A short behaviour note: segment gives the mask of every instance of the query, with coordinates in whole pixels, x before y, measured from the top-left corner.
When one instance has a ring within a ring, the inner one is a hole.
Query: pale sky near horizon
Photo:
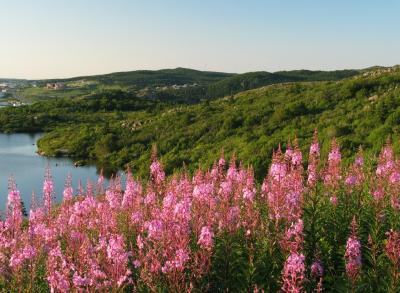
[[[293,70],[302,68],[327,70],[350,68],[363,68],[375,65],[390,66],[400,63],[400,1],[346,0],[325,1],[315,0],[248,0],[244,1],[234,0],[148,0],[144,1],[126,0],[37,0],[33,1],[13,0],[0,0],[0,78],[28,78],[32,79],[66,77],[143,69],[154,69],[183,67],[205,70],[232,72]]]

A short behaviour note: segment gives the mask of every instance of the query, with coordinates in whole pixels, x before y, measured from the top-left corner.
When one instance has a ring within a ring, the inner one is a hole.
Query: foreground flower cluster
[[[14,181],[10,180],[6,214],[0,225],[0,286],[1,290],[69,292],[103,291],[152,292],[216,292],[220,291],[265,292],[321,292],[326,291],[399,292],[400,274],[400,162],[396,158],[389,143],[383,148],[376,165],[365,163],[361,149],[352,165],[344,169],[338,143],[333,139],[326,161],[321,160],[318,140],[316,132],[308,156],[308,167],[304,168],[303,155],[295,142],[287,145],[284,153],[280,147],[274,152],[269,172],[261,186],[257,186],[252,169],[237,165],[234,157],[228,165],[223,156],[207,172],[197,171],[192,178],[186,173],[167,178],[159,161],[154,156],[150,169],[150,181],[141,182],[128,171],[124,187],[119,177],[113,178],[105,189],[102,175],[96,184],[88,183],[85,190],[74,191],[71,185],[71,178],[67,178],[61,204],[53,204],[54,188],[50,171],[46,172],[41,203],[33,196],[28,219],[23,217],[21,197]]]

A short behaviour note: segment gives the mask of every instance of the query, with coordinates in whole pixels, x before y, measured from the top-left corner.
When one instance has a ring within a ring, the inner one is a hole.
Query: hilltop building
[[[47,83],[46,88],[49,89],[58,90],[63,89],[65,88],[65,84],[60,82],[55,82],[57,83]]]

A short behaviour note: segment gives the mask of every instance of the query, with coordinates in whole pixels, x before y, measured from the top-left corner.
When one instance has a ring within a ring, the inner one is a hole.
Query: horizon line
[[[99,73],[76,75],[60,77],[36,78],[12,77],[0,77],[0,80],[13,80],[34,81],[57,80],[64,80],[80,78],[87,78],[114,74],[123,73],[137,72],[142,71],[155,71],[172,70],[181,69],[197,71],[202,72],[223,73],[230,74],[242,74],[256,72],[263,72],[274,73],[292,71],[300,71],[304,70],[309,71],[323,71],[328,72],[350,70],[363,70],[375,68],[388,68],[393,67],[400,66],[400,64],[394,64],[388,66],[378,65],[374,65],[361,68],[346,68],[324,69],[311,69],[303,68],[289,69],[285,69],[274,71],[260,70],[237,72],[228,72],[216,70],[206,69],[200,69],[180,66],[168,68],[146,69],[131,69],[114,71]]]

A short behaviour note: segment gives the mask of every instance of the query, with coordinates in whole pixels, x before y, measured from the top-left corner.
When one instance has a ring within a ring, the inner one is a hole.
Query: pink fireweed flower
[[[147,227],[148,234],[148,238],[158,240],[156,239],[160,239],[162,236],[163,228],[163,224],[161,220],[152,220],[152,221],[145,223],[145,227]]]
[[[303,178],[299,169],[288,169],[284,161],[279,160],[280,154],[279,156],[280,150],[274,156],[273,161],[275,161],[276,167],[282,165],[281,167],[273,169],[271,165],[269,176],[264,181],[262,188],[263,196],[266,197],[270,219],[277,221],[283,219],[290,221],[297,220],[301,215],[302,211],[303,191],[304,193]],[[278,170],[285,170],[282,172],[275,172]]]
[[[153,191],[149,191],[148,193],[147,191],[147,194],[144,199],[144,204],[147,205],[151,205],[151,204],[155,203],[156,199],[156,195]]]
[[[189,260],[189,256],[186,250],[182,249],[178,249],[175,254],[175,256],[173,260],[166,261],[165,264],[161,269],[163,273],[167,273],[173,271],[183,271],[185,267],[186,262]]]
[[[191,204],[190,200],[186,199],[184,199],[182,200],[176,204],[173,210],[174,218],[180,221],[185,222],[189,221],[191,217]]]
[[[325,186],[329,187],[335,190],[339,187],[341,176],[341,155],[340,150],[335,138],[334,138],[331,143],[331,149],[328,155],[328,165],[325,171],[324,178],[324,182]]]
[[[72,179],[70,174],[68,174],[65,184],[64,190],[63,193],[63,200],[66,201],[70,201],[73,197]]]
[[[106,198],[109,204],[112,209],[118,209],[121,205],[122,200],[121,195],[121,191],[117,189],[116,183],[113,181],[114,182],[110,182],[110,186],[109,187],[106,191]]]
[[[345,180],[345,184],[350,188],[350,190],[354,188],[355,187],[359,187],[364,181],[365,177],[363,169],[364,160],[363,159],[362,151],[361,146],[354,162],[350,168],[348,174],[348,175]]]
[[[228,180],[235,181],[237,179],[238,173],[236,166],[236,159],[235,155],[233,155],[230,162],[229,167],[227,171],[226,177]]]
[[[383,178],[387,179],[391,174],[393,170],[395,167],[395,161],[393,148],[389,140],[384,147],[383,147],[379,156],[377,169],[376,170],[376,175]]]
[[[308,175],[307,182],[308,186],[315,186],[315,184],[317,180],[317,171],[316,164],[310,162],[307,169]]]
[[[244,188],[243,189],[243,198],[247,200],[252,202],[256,193],[256,192],[255,188],[252,188],[246,187]]]
[[[346,260],[346,272],[349,279],[354,280],[356,279],[360,271],[361,267],[361,246],[360,242],[357,238],[351,237],[350,237],[347,242],[346,247],[346,252],[345,256]]]
[[[211,250],[213,246],[213,240],[214,234],[212,230],[207,226],[203,226],[200,233],[199,238],[197,243],[201,246],[200,247],[206,250]]]
[[[137,244],[138,249],[140,250],[144,248],[144,243],[142,237],[139,235],[138,234],[136,242]]]
[[[189,259],[189,256],[186,250],[182,249],[178,249],[176,252],[175,264],[175,268],[179,269],[177,270],[181,270],[184,268],[185,264]]]
[[[358,155],[355,160],[355,165],[358,166],[363,166],[364,164],[364,159],[362,155]]]
[[[141,184],[137,182],[133,179],[132,175],[129,170],[127,174],[127,175],[125,191],[124,192],[122,202],[122,207],[127,208],[127,207],[131,207],[134,203],[135,199],[140,197],[142,193],[142,188]]]
[[[336,195],[330,197],[330,201],[333,206],[337,206],[338,204],[338,199]]]
[[[291,161],[291,164],[294,166],[301,166],[302,162],[302,154],[299,148],[296,146],[293,153]]]
[[[282,273],[283,284],[282,288],[281,288],[283,292],[289,292],[294,293],[303,292],[303,284],[305,277],[305,265],[304,263],[305,259],[304,255],[296,252],[292,252],[288,257],[284,265]]]
[[[107,255],[108,259],[113,261],[114,262],[119,263],[123,263],[127,262],[128,258],[128,254],[125,252],[124,245],[124,241],[123,236],[119,235],[114,235],[110,237],[109,242],[107,248]]]
[[[93,197],[94,195],[93,189],[93,185],[91,181],[89,180],[87,180],[86,189],[86,196],[89,197]]]
[[[285,154],[284,156],[286,161],[290,162],[292,158],[294,152],[293,151],[290,140],[289,140],[287,144]]]
[[[292,168],[297,168],[302,167],[302,154],[299,148],[297,138],[295,138],[294,145],[293,149],[290,145],[290,141],[288,144],[288,147],[285,153],[285,158]]]
[[[240,181],[244,182],[245,186],[242,189],[243,195],[243,199],[244,199],[249,202],[252,203],[256,195],[257,191],[255,185],[253,171],[251,170],[245,170],[241,169],[240,172],[242,175]]]
[[[198,183],[200,184],[196,184],[193,189],[193,197],[198,200],[206,202],[212,200],[214,191],[214,187],[212,183]]]
[[[54,194],[54,183],[52,179],[50,167],[48,166],[46,170],[45,181],[44,179],[43,188],[43,198],[45,210],[48,214],[50,212],[52,204],[52,202]]]
[[[338,145],[337,146],[335,139],[332,143],[332,148],[328,155],[328,161],[333,162],[340,162],[341,160],[341,154]]]
[[[131,219],[132,223],[137,224],[141,223],[142,219],[143,219],[143,215],[142,212],[138,211],[137,212],[133,212],[131,216]]]
[[[125,250],[125,246],[124,239],[122,235],[113,235],[109,237],[106,253],[108,260],[108,262],[111,267],[112,277],[114,281],[119,288],[123,283],[129,282],[129,278],[131,271],[127,267],[130,253]]]
[[[104,181],[103,170],[101,170],[100,174],[97,181],[97,194],[103,194],[104,192]]]
[[[352,186],[356,185],[357,181],[357,179],[355,175],[350,175],[346,178],[345,182],[347,185]]]
[[[354,283],[360,272],[362,263],[361,262],[361,244],[357,237],[356,233],[357,225],[355,218],[353,218],[351,225],[351,229],[352,231],[350,236],[347,241],[346,246],[345,258],[346,264],[346,273],[349,279]]]
[[[10,259],[10,267],[16,270],[20,269],[24,262],[28,260],[32,260],[36,255],[37,253],[36,249],[32,246],[31,245],[27,245],[21,250],[17,251],[13,253]]]
[[[286,251],[295,252],[296,252],[300,251],[303,245],[304,238],[303,229],[304,225],[303,224],[303,220],[298,218],[297,222],[292,223],[291,225],[286,231],[283,237],[283,238],[280,242],[281,248]]]
[[[400,210],[400,199],[399,195],[395,194],[393,196],[392,194],[391,200],[391,204],[392,208],[396,210]]]
[[[279,146],[279,148],[277,152],[273,154],[272,163],[270,167],[269,174],[270,177],[278,181],[282,179],[286,176],[287,172],[287,166],[284,160],[281,151]]]
[[[315,184],[317,180],[317,167],[319,162],[320,152],[320,147],[318,142],[317,131],[316,129],[313,136],[313,141],[310,147],[309,154],[309,164],[307,169],[308,175],[307,182],[310,187],[315,186]]]
[[[85,193],[84,188],[82,184],[81,178],[78,183],[78,189],[77,187],[78,195],[80,196],[84,196]]]
[[[162,183],[165,179],[165,173],[159,161],[155,158],[152,163],[150,167],[150,173],[152,178],[157,185]]]
[[[399,183],[400,181],[400,172],[396,170],[395,170],[390,174],[389,178],[389,182],[393,184]]]
[[[323,276],[324,272],[324,270],[322,265],[320,261],[317,260],[313,262],[311,266],[311,275],[315,278],[321,278]]]
[[[90,279],[89,279],[85,277],[80,276],[76,271],[73,276],[73,283],[76,288],[80,288],[85,287],[89,285],[90,285]]]
[[[318,140],[318,133],[316,128],[314,131],[313,137],[313,141],[310,147],[310,151],[309,152],[310,156],[312,155],[318,158],[319,158],[320,154],[320,146]]]
[[[19,233],[22,223],[23,218],[22,211],[22,203],[20,193],[16,188],[15,182],[11,179],[10,178],[10,183],[8,196],[7,203],[7,213],[6,215],[7,217],[4,225],[14,233],[14,237],[16,236],[15,234]]]
[[[232,206],[234,207],[230,207],[227,216],[227,227],[233,230],[234,230],[239,227],[240,215],[240,208],[237,206]]]
[[[224,168],[226,164],[226,162],[224,157],[224,153],[222,150],[220,158],[218,161],[218,165],[220,168]]]
[[[375,190],[372,193],[372,195],[373,197],[376,202],[380,202],[384,197],[384,192],[382,188],[379,188]]]
[[[47,260],[47,278],[51,291],[70,292],[71,284],[69,278],[72,269],[70,265],[67,261],[61,250],[60,244],[59,242],[57,246],[50,250]]]
[[[390,230],[390,231],[386,233],[387,237],[387,243],[386,241],[385,251],[387,256],[391,261],[394,265],[395,267],[399,268],[400,266],[400,233],[397,231]]]

